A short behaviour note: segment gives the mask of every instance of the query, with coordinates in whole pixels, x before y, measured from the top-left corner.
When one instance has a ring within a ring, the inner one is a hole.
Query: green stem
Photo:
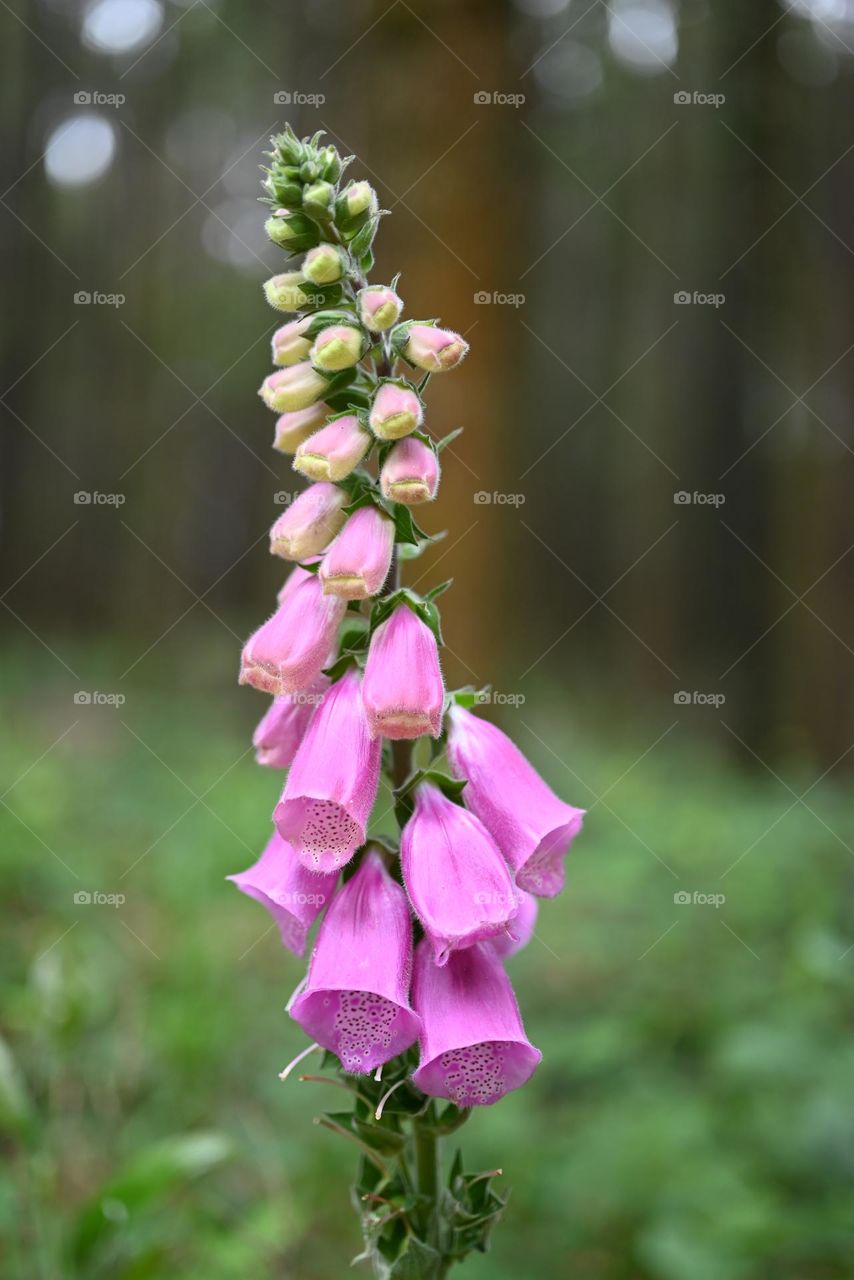
[[[413,1124],[413,1132],[418,1192],[428,1200],[424,1210],[426,1241],[435,1248],[439,1248],[439,1139],[432,1129],[415,1120]]]

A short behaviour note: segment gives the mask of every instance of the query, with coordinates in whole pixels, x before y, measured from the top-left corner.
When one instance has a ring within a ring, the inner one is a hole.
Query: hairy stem
[[[427,1200],[424,1212],[425,1220],[425,1239],[436,1249],[439,1245],[439,1139],[434,1130],[415,1119],[413,1123],[413,1132],[418,1192]]]

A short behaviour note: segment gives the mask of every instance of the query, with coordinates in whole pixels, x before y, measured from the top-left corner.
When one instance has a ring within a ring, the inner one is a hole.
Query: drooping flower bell
[[[284,324],[274,332],[271,342],[273,363],[281,367],[287,367],[306,360],[311,349],[312,340],[304,335],[311,323],[312,317],[308,316]]]
[[[371,504],[358,509],[350,516],[327,550],[320,567],[319,576],[325,593],[335,595],[347,600],[367,599],[381,590],[389,571],[394,544],[395,529],[393,521]]]
[[[429,941],[436,965],[446,965],[451,953],[505,932],[518,911],[517,895],[507,865],[491,836],[475,816],[449,799],[433,784],[423,782],[416,790],[414,812],[404,828],[401,839],[401,866],[407,893]]]
[[[297,496],[286,511],[276,520],[270,531],[270,552],[288,560],[302,560],[323,551],[344,525],[346,518],[343,509],[348,500],[347,494],[336,485],[328,482],[322,482],[312,485]]]
[[[253,735],[256,762],[260,765],[284,770],[290,767],[314,711],[321,701],[330,683],[326,676],[321,675],[309,689],[275,698],[257,726]]]
[[[371,286],[361,290],[358,297],[360,319],[366,328],[372,332],[383,332],[396,323],[403,309],[403,301],[392,288],[385,286]]]
[[[426,937],[418,945],[415,952],[412,991],[412,1004],[422,1020],[420,1065],[412,1077],[416,1086],[428,1095],[451,1099],[459,1108],[492,1104],[529,1079],[542,1057],[526,1036],[512,987],[499,957],[486,942],[453,953],[444,967],[434,964]]]
[[[390,451],[381,469],[380,482],[383,495],[388,500],[409,505],[416,505],[435,498],[439,483],[440,467],[436,452],[420,440],[411,437],[400,440]]]
[[[245,871],[228,877],[242,892],[260,902],[269,912],[279,929],[284,946],[299,957],[304,953],[307,932],[316,917],[333,896],[337,878],[335,874],[321,875],[308,871],[300,862],[291,848],[274,832],[258,861]]]
[[[435,738],[441,734],[444,699],[444,684],[439,662],[436,638],[433,631],[404,603],[397,606],[389,618],[377,627],[371,638],[362,689],[364,707],[371,734],[395,740],[417,738],[428,733]]]
[[[381,741],[371,739],[361,702],[360,680],[352,669],[330,688],[316,711],[299,746],[273,817],[281,836],[293,845],[306,868],[327,872],[336,870],[348,862],[365,838],[367,824],[378,787],[381,758]],[[344,601],[337,601],[342,609],[346,608]]]
[[[529,893],[517,890],[519,898],[519,911],[510,923],[506,932],[496,935],[489,940],[489,945],[504,959],[514,955],[528,945],[534,933],[538,912],[538,899]]]
[[[410,386],[404,387],[393,381],[385,381],[380,386],[373,400],[369,415],[369,425],[376,436],[383,440],[396,440],[409,434],[423,423],[423,407],[419,396]]]
[[[269,408],[279,413],[287,413],[306,409],[320,400],[327,391],[328,381],[314,369],[307,360],[278,370],[267,376],[259,389],[259,394]]]
[[[314,480],[340,481],[346,478],[358,465],[369,449],[371,442],[371,435],[363,430],[356,415],[347,415],[332,420],[297,446],[293,465],[294,469]]]
[[[440,372],[452,369],[459,365],[469,350],[469,345],[458,333],[432,326],[415,324],[409,329],[402,353],[407,360],[417,367],[429,372]]]
[[[282,414],[277,420],[273,447],[280,452],[293,454],[302,443],[323,426],[332,411],[325,402],[319,401],[304,409]]]
[[[492,835],[514,872],[518,887],[538,896],[554,897],[564,885],[564,856],[581,828],[584,812],[561,801],[507,736],[495,726],[459,706],[451,707],[448,746],[448,758],[455,776],[468,779],[464,794],[465,803],[480,819]]]
[[[330,373],[340,371],[355,366],[361,358],[364,350],[364,343],[361,331],[354,326],[343,324],[327,326],[318,334],[311,349],[310,360],[315,369]]]
[[[246,642],[242,654],[239,682],[276,696],[305,690],[316,681],[329,659],[347,605],[343,600],[323,595],[320,584],[314,575],[306,573],[305,580],[295,580],[291,588],[289,579],[277,610]]]
[[[305,280],[300,271],[292,271],[275,275],[265,282],[263,287],[266,299],[271,306],[278,310],[286,312],[294,312],[300,310],[308,301],[308,296],[301,287]]]
[[[306,985],[290,1006],[289,1013],[309,1036],[338,1057],[345,1071],[366,1074],[408,1049],[417,1038],[421,1022],[409,1005],[408,992],[412,957],[411,922],[404,892],[386,871],[379,852],[368,850],[358,870],[336,893],[322,922],[309,966]]]

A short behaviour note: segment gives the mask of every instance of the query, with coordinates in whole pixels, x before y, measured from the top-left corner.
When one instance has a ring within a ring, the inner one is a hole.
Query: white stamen
[[[282,1081],[286,1080],[294,1068],[303,1060],[312,1053],[321,1049],[320,1044],[314,1043],[300,1053],[279,1073],[278,1078]]]

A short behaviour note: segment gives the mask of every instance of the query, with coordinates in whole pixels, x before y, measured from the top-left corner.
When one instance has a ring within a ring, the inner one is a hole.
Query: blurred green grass
[[[276,1073],[305,1043],[282,1009],[303,968],[281,949],[264,913],[222,878],[249,863],[263,844],[280,777],[254,766],[246,745],[262,700],[224,687],[219,653],[186,655],[176,674],[149,663],[119,684],[120,655],[99,655],[100,688],[127,688],[124,707],[74,706],[72,681],[48,657],[36,664],[14,652],[6,654],[0,853],[6,890],[0,1114],[5,1158],[0,1203],[4,1272],[11,1280],[282,1277],[319,1280],[343,1274],[360,1245],[347,1191],[355,1156],[334,1136],[312,1126],[312,1116],[333,1103],[328,1087],[277,1080]],[[511,964],[529,1034],[545,1055],[532,1085],[473,1118],[461,1134],[468,1166],[501,1167],[514,1193],[490,1255],[467,1264],[470,1280],[577,1276],[587,1280],[820,1280],[851,1276],[850,1186],[854,1167],[853,1048],[848,1033],[854,992],[851,852],[854,808],[849,790],[824,780],[797,802],[816,775],[807,768],[778,781],[758,766],[740,771],[695,741],[682,723],[652,747],[669,722],[614,728],[575,715],[565,690],[543,690],[503,721],[557,789],[591,811],[568,868],[568,890],[542,910],[537,939]],[[127,896],[121,907],[75,904],[80,889]],[[682,891],[726,895],[721,906],[674,903]]]

